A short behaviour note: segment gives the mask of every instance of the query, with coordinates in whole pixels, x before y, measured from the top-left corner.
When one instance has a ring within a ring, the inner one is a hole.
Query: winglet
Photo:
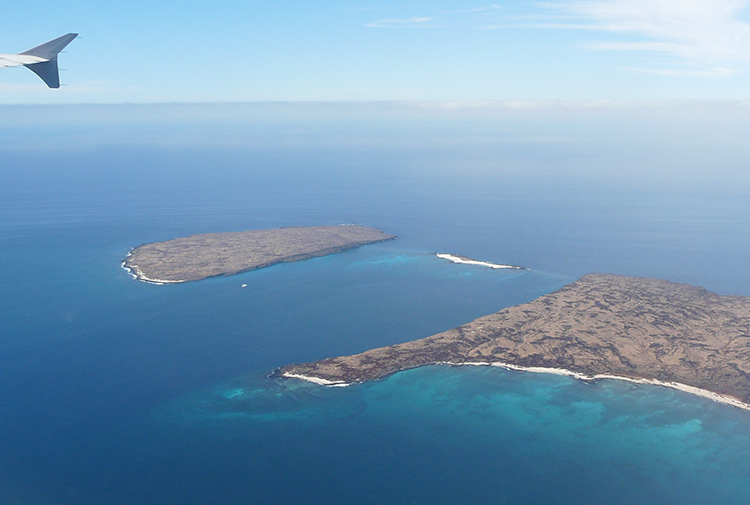
[[[50,88],[59,88],[60,86],[57,57],[56,56],[48,61],[24,65],[29,69],[39,76],[48,86]]]
[[[75,33],[70,33],[20,53],[22,55],[29,55],[47,59],[51,59],[56,58],[57,54],[61,51],[74,39],[79,35]]]
[[[74,33],[70,33],[18,54],[33,56],[49,60],[41,62],[25,65],[42,79],[47,84],[49,88],[60,88],[57,54],[68,45],[78,34]]]

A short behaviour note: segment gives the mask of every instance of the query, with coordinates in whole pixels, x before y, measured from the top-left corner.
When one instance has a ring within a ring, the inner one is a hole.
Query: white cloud
[[[629,69],[636,72],[675,77],[703,77],[707,78],[716,77],[728,77],[735,74],[735,70],[725,67],[716,67],[705,70],[668,69],[645,69],[635,68]]]
[[[539,6],[562,14],[575,16],[575,20],[536,25],[541,28],[565,28],[594,30],[618,34],[639,36],[643,41],[612,42],[594,43],[589,46],[595,49],[629,51],[643,51],[664,54],[706,65],[743,61],[750,61],[750,24],[740,19],[741,12],[750,4],[750,0],[578,0],[561,2],[547,2]]]
[[[465,9],[460,9],[444,11],[445,13],[452,14],[459,13],[457,14],[468,13],[485,13],[493,11],[501,10],[503,8],[498,4],[491,4],[491,5],[473,8]]]
[[[427,22],[433,19],[432,17],[413,17],[408,19],[384,19],[368,23],[366,26],[379,28],[388,27],[404,27],[423,26]]]
[[[439,23],[441,27],[488,29],[524,28],[565,30],[589,32],[588,40],[583,47],[591,50],[606,51],[639,52],[658,56],[653,63],[662,68],[629,70],[667,76],[704,77],[726,77],[735,74],[738,68],[750,62],[750,23],[744,20],[743,14],[750,13],[750,0],[550,0],[533,3],[534,7],[524,12],[509,11],[507,7],[495,4],[466,9],[441,12]],[[436,25],[432,17],[383,19],[369,23],[368,27],[426,27]]]

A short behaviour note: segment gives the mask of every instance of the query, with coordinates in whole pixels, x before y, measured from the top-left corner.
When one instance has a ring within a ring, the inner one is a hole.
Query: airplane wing
[[[6,55],[2,54],[4,55],[0,55],[0,68],[1,68],[16,66],[24,64],[19,62],[14,61],[9,57],[12,55]]]
[[[79,35],[75,33],[70,33],[35,47],[19,53],[19,56],[29,55],[47,59],[56,58],[58,53],[63,49],[74,39]]]
[[[58,53],[68,45],[79,34],[70,33],[15,55],[5,54],[0,54],[0,68],[16,66],[25,66],[35,73],[51,88],[59,88],[59,73],[57,61]]]
[[[18,55],[0,54],[0,68],[25,65],[38,63],[48,61],[47,59],[41,58],[34,56],[16,54]]]

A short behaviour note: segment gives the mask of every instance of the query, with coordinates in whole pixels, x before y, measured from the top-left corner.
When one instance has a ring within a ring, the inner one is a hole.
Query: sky
[[[459,0],[381,2],[360,0],[315,2],[250,0],[188,0],[95,2],[91,0],[6,2],[2,13],[7,22],[0,36],[0,53],[16,53],[72,31],[80,34],[60,57],[62,89],[50,91],[33,73],[21,67],[0,70],[0,104],[37,103],[143,103],[273,101],[465,100],[576,101],[617,100],[750,100],[750,0],[600,0],[502,1],[495,3]]]

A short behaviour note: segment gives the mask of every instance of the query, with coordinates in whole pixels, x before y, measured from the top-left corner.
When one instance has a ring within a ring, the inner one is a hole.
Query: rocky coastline
[[[567,374],[584,380],[619,379],[677,388],[738,406],[750,406],[750,297],[717,295],[699,287],[656,279],[625,277],[607,274],[589,274],[557,291],[526,304],[507,308],[451,330],[422,339],[367,351],[356,355],[330,358],[312,363],[284,366],[274,371],[273,376],[303,378],[327,385],[340,385],[375,380],[399,371],[434,364],[499,366],[519,370]]]

